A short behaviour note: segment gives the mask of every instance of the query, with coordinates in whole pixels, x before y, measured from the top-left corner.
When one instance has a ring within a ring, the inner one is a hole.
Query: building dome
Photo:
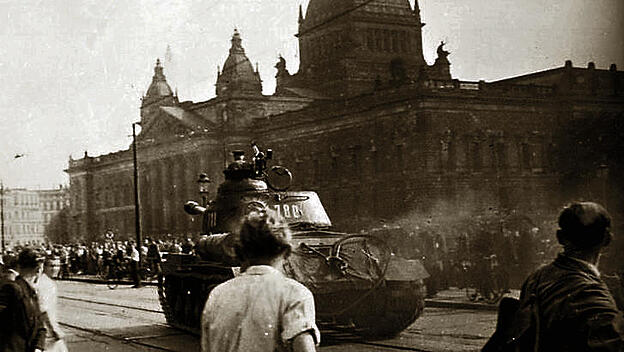
[[[344,16],[353,14],[359,16],[387,17],[391,18],[413,16],[413,11],[408,0],[343,0],[339,1],[331,0],[310,0],[306,12],[305,20],[300,17],[301,26],[300,30],[305,31],[316,27],[320,27]]]
[[[235,30],[231,40],[232,44],[229,53],[229,55],[224,64],[222,71],[218,73],[216,88],[216,92],[218,96],[229,95],[262,95],[262,86],[258,71],[254,69],[251,63],[245,53],[244,49],[241,44],[242,41],[239,32]]]
[[[173,92],[167,82],[159,59],[157,59],[155,68],[154,69],[154,75],[151,83],[147,91],[145,98],[156,98],[169,96],[173,96]]]
[[[412,8],[408,0],[310,0],[305,15],[300,7],[298,33],[300,53],[300,63],[299,70],[291,84],[316,90],[331,96],[352,96],[372,91],[381,84],[396,85],[413,83],[421,79],[426,64],[422,52],[422,24],[417,0]]]
[[[142,99],[141,108],[141,122],[145,127],[153,120],[158,113],[160,107],[167,106],[177,106],[179,102],[178,103],[177,95],[172,92],[171,88],[167,82],[159,59],[157,59],[154,69],[154,75],[151,83],[145,95]]]

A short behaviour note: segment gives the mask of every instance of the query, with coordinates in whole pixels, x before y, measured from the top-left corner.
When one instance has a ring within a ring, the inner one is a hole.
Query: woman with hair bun
[[[243,272],[238,276],[215,287],[209,295],[202,314],[202,329],[201,344],[203,352],[214,351],[269,351],[315,351],[315,346],[320,342],[320,334],[315,323],[315,312],[313,294],[304,286],[296,281],[284,276],[282,271],[284,259],[291,253],[291,232],[274,211],[264,210],[250,213],[245,219],[241,227],[236,252],[242,263]]]

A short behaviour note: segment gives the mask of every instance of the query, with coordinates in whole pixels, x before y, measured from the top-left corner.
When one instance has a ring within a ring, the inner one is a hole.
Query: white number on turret
[[[297,204],[277,204],[273,206],[277,213],[285,218],[301,218],[303,214],[301,206]]]

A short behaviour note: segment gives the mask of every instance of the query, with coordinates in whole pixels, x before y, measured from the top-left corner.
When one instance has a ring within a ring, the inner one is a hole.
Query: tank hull
[[[315,191],[288,191],[292,176],[287,169],[277,166],[268,169],[265,164],[273,152],[262,153],[253,143],[254,157],[252,164],[244,161],[239,151],[235,155],[235,161],[224,170],[225,181],[219,186],[216,199],[201,206],[195,202],[187,202],[184,209],[191,215],[203,214],[203,237],[195,248],[197,256],[173,254],[163,264],[163,282],[159,288],[159,296],[169,324],[195,333],[199,332],[202,311],[210,291],[215,287],[239,274],[241,264],[236,256],[239,240],[235,233],[239,231],[243,220],[251,213],[269,211],[276,214],[292,233],[292,251],[284,263],[283,274],[306,286],[314,295],[317,321],[321,329],[337,329],[368,337],[387,337],[402,331],[419,317],[424,307],[424,291],[423,281],[428,275],[421,262],[395,256],[385,240],[387,235],[362,234],[354,235],[331,231],[332,223]],[[285,179],[289,181],[278,187],[275,182]]]
[[[317,322],[322,331],[339,330],[370,338],[389,337],[397,334],[409,326],[421,315],[424,308],[424,288],[422,278],[412,275],[409,281],[404,277],[395,277],[394,267],[401,267],[403,274],[407,263],[398,259],[394,265],[388,265],[384,277],[357,277],[344,274],[318,260],[315,272],[321,273],[325,280],[315,278],[302,280],[301,273],[296,274],[288,267],[283,268],[286,275],[299,281],[312,291],[315,301]],[[199,334],[201,314],[206,300],[211,290],[219,284],[232,278],[238,274],[239,268],[201,260],[197,257],[186,255],[173,255],[163,266],[164,281],[159,288],[160,302],[166,317],[168,324],[192,333]],[[410,263],[419,268],[411,272],[420,271],[418,263]]]
[[[386,282],[383,286],[368,290],[344,289],[326,293],[313,292],[317,309],[317,321],[322,330],[338,330],[350,332],[360,336],[372,338],[389,337],[397,334],[409,326],[421,315],[424,308],[423,282],[413,281],[415,282]]]

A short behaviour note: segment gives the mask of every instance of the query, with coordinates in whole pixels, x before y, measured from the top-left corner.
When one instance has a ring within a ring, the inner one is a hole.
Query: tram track
[[[151,338],[164,337],[171,336],[171,334],[159,335],[153,335],[141,337],[135,337],[131,338],[123,337],[103,332],[97,329],[91,329],[82,327],[75,325],[62,322],[59,322],[59,325],[69,328],[81,331],[90,333],[94,335],[104,337],[125,343],[138,345],[143,347],[147,347],[158,350],[162,351],[173,352],[178,352],[178,351],[164,347],[144,342],[139,340]]]
[[[114,307],[123,308],[153,313],[165,313],[161,310],[155,310],[146,308],[136,307],[107,302],[94,301],[92,300],[73,297],[63,296],[58,296],[59,299],[63,299],[68,300],[94,304],[110,306]]]
[[[434,352],[430,350],[414,347],[393,344],[391,340],[365,340],[360,336],[353,334],[347,334],[336,330],[326,331],[322,330],[321,339],[328,346],[332,346],[344,344],[365,346],[383,348],[383,351],[402,351],[425,352]]]
[[[377,347],[381,347],[392,350],[403,351],[425,352],[432,352],[434,351],[411,347],[401,346],[392,345],[383,343],[363,342],[357,342],[354,344],[359,344],[368,346]]]
[[[329,346],[333,345],[344,344],[357,345],[382,348],[388,351],[394,351],[433,352],[432,350],[393,344],[391,340],[385,341],[370,341],[362,340],[359,336],[352,334],[347,334],[343,331],[331,330],[322,332],[327,335]],[[59,324],[66,327],[127,343],[130,343],[163,351],[170,351],[175,352],[175,350],[145,342],[140,340],[172,336],[175,334],[161,334],[145,336],[129,337],[124,337],[104,332],[100,330],[87,328],[71,324],[60,322]],[[60,295],[59,299],[113,307],[144,312],[164,314],[163,310],[157,310],[120,304]],[[167,325],[171,328],[182,333],[186,333],[194,336],[198,336],[198,334]]]

